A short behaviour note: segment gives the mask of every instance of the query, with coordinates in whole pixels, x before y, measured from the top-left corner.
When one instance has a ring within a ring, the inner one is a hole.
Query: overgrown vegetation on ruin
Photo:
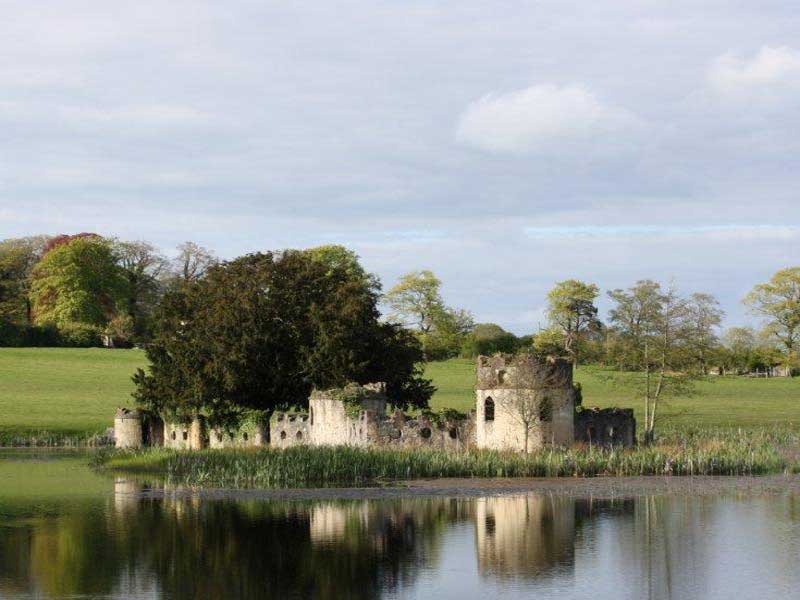
[[[367,449],[348,447],[294,447],[284,450],[264,449],[180,452],[157,449],[138,451],[111,451],[98,453],[94,461],[105,469],[162,476],[175,485],[239,488],[350,486],[423,478],[454,477],[566,477],[682,475],[758,475],[800,471],[800,434],[792,430],[765,430],[748,432],[721,430],[683,430],[664,435],[656,445],[628,450],[587,447],[545,449],[528,455],[489,451],[454,453],[427,450]]]

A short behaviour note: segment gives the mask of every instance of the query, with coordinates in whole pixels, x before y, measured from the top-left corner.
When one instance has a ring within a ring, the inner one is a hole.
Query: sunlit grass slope
[[[674,398],[664,403],[665,424],[681,427],[692,426],[712,426],[755,427],[779,425],[800,425],[800,378],[789,379],[785,378],[759,379],[740,377],[710,377],[697,383],[695,394],[689,397]],[[426,372],[438,389],[431,402],[433,409],[454,408],[466,412],[474,407],[475,362],[466,358],[428,364]],[[609,407],[614,406],[635,408],[637,418],[641,418],[642,403],[631,386],[626,384],[630,376],[593,367],[580,367],[576,373],[576,380],[583,384],[583,406]]]
[[[0,348],[0,439],[8,439],[11,435],[35,436],[45,431],[58,436],[82,436],[103,431],[112,424],[115,407],[131,404],[130,394],[133,388],[131,377],[137,368],[144,365],[146,361],[143,350],[129,350],[38,348]]]

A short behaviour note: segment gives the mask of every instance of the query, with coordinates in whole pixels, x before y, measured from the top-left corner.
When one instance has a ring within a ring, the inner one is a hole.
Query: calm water
[[[738,599],[800,598],[800,501],[793,495],[696,497],[650,496],[609,501],[546,495],[346,501],[251,501],[145,498],[136,492],[139,484],[100,476],[85,467],[86,457],[0,453],[0,598],[480,598],[717,598]]]

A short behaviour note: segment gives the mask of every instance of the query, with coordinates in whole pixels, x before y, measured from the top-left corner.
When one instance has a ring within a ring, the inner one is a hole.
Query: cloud
[[[612,136],[627,135],[641,128],[642,124],[638,118],[627,110],[604,104],[583,85],[558,86],[550,84],[541,84],[505,94],[489,94],[471,103],[462,114],[459,120],[456,135],[460,142],[486,151],[516,153],[537,152],[558,153],[560,143],[569,147],[590,145],[599,147],[611,141]]]
[[[749,94],[754,91],[763,90],[779,91],[785,88],[800,92],[800,52],[789,47],[763,46],[754,57],[746,59],[727,53],[717,58],[708,70],[708,83],[719,93],[732,95]]]

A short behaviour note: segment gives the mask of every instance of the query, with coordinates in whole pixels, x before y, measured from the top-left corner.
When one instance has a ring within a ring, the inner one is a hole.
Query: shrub
[[[64,324],[59,330],[59,334],[61,339],[61,345],[67,347],[81,347],[83,348],[100,346],[100,329],[95,326],[82,323],[73,323]]]

